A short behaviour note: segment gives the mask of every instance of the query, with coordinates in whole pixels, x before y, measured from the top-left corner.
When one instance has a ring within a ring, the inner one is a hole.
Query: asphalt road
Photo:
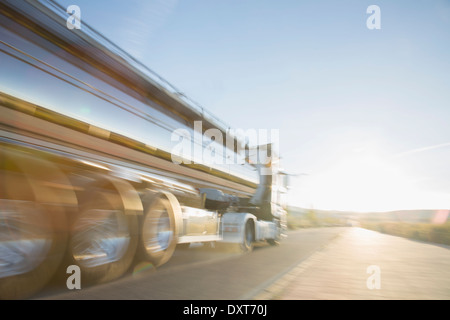
[[[166,300],[201,300],[205,299],[222,300],[251,299],[269,286],[274,283],[314,253],[320,250],[348,228],[335,227],[331,228],[305,229],[289,232],[288,237],[278,246],[274,247],[264,243],[257,245],[251,253],[242,254],[229,252],[215,248],[211,248],[200,245],[193,245],[189,248],[177,250],[170,261],[156,270],[146,263],[138,264],[135,268],[118,280],[109,283],[88,287],[84,287],[82,282],[79,290],[71,290],[59,287],[49,287],[33,299],[97,299],[106,300],[110,299],[123,300],[127,299]]]
[[[361,228],[347,228],[338,237],[323,249],[315,253],[283,277],[285,281],[277,280],[277,285],[267,289],[255,299],[304,300],[441,300],[450,300],[450,246],[418,241],[385,234]]]

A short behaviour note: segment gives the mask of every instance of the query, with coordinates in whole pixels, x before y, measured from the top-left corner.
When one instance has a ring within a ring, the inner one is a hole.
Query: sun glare
[[[344,158],[328,171],[322,173],[313,179],[310,192],[311,200],[311,204],[315,207],[325,209],[360,211],[386,211],[398,209],[408,209],[402,207],[402,203],[414,202],[414,195],[418,193],[414,188],[414,184],[411,177],[406,176],[401,169],[377,156],[369,155],[356,155]]]

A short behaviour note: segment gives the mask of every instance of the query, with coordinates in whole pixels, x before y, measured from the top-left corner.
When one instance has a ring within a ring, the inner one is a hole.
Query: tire
[[[172,257],[177,245],[177,234],[175,216],[174,211],[168,199],[160,197],[157,197],[144,208],[144,214],[142,223],[140,223],[140,233],[138,249],[138,259],[141,261],[149,261],[156,267],[160,266],[167,262]]]
[[[52,164],[28,153],[1,147],[0,152],[0,299],[24,299],[30,297],[40,291],[55,274],[64,256],[67,240],[67,234],[66,213],[62,206],[55,204],[57,199],[51,197],[58,191],[45,186],[45,181],[52,181],[63,184],[62,173]]]
[[[39,292],[49,281],[54,275],[64,256],[67,240],[67,235],[65,231],[65,215],[56,208],[47,208],[35,202],[19,200],[0,199],[0,299],[25,299]]]
[[[254,223],[252,220],[248,220],[246,223],[243,237],[242,242],[240,245],[241,252],[250,252],[253,250],[254,244],[255,235],[254,234]]]
[[[278,246],[280,243],[281,239],[281,235],[282,231],[281,222],[278,220],[276,221],[277,225],[277,232],[278,232],[275,239],[268,239],[266,240],[269,245],[274,246]]]
[[[247,253],[252,251],[254,247],[255,236],[254,225],[254,221],[250,219],[246,221],[242,237],[239,242],[216,242],[214,246],[218,250],[229,253],[238,254]]]
[[[124,210],[121,197],[114,189],[102,189],[88,190],[89,194],[82,197],[80,210],[71,223],[68,250],[67,265],[74,264],[80,266],[82,284],[89,284],[102,283],[114,280],[122,276],[132,264],[136,251],[138,239],[138,221],[136,215],[127,215]]]

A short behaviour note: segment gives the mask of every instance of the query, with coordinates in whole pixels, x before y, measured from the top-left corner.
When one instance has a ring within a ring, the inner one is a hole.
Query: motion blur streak
[[[65,285],[66,271],[76,266],[82,274],[83,286],[116,280],[133,266],[135,276],[163,265],[170,260],[176,248],[195,243],[221,242],[240,251],[251,251],[255,242],[266,241],[275,246],[285,237],[287,179],[279,164],[276,146],[270,143],[260,146],[266,157],[250,164],[229,162],[229,158],[249,158],[256,146],[237,147],[246,144],[229,133],[229,127],[202,108],[168,89],[174,88],[83,22],[83,29],[67,28],[64,8],[51,1],[1,1],[0,10],[0,156],[0,298],[13,299],[29,297],[38,292],[52,279]],[[206,163],[194,155],[192,161],[178,165],[172,161],[172,132],[181,128],[195,137],[195,123],[201,123],[202,134],[211,128],[228,138],[224,141],[190,141],[204,153],[213,147],[221,161],[214,163]]]

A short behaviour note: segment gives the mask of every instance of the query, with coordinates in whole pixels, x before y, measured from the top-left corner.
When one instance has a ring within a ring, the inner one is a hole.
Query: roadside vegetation
[[[346,225],[346,219],[341,217],[334,216],[333,214],[324,212],[319,210],[309,209],[300,209],[297,208],[293,209],[288,209],[288,214],[287,219],[288,229],[293,230],[304,228],[321,227],[342,226]]]
[[[331,211],[293,207],[289,207],[287,219],[288,227],[291,230],[304,228],[342,226],[357,226],[387,234],[393,235],[415,240],[450,245],[450,217],[445,223],[439,224],[431,223],[435,214],[436,210],[406,210],[378,213],[368,213],[364,214],[360,213],[356,214],[351,212]]]
[[[442,244],[450,245],[450,221],[440,225],[428,223],[418,223],[396,222],[361,222],[360,226],[364,228],[387,234],[404,237],[410,239],[430,242]]]

